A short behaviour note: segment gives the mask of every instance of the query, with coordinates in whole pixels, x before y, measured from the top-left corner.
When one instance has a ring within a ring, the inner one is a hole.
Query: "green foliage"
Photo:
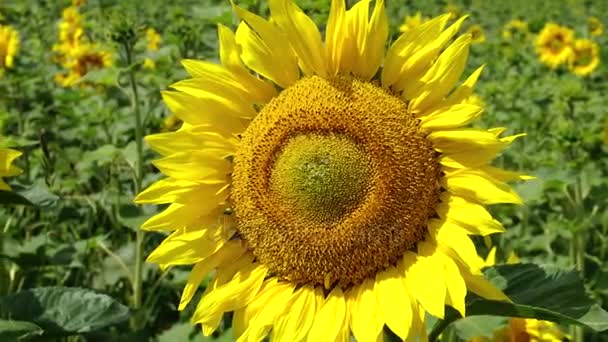
[[[98,294],[86,289],[53,287],[41,287],[5,296],[0,298],[0,317],[4,318],[3,324],[7,327],[6,331],[0,328],[0,333],[27,335],[40,334],[40,329],[43,331],[41,335],[48,337],[66,336],[81,333],[87,333],[125,321],[129,316],[129,309],[107,295]]]

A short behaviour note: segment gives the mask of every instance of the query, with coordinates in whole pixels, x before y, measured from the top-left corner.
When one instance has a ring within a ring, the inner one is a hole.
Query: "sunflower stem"
[[[143,175],[143,124],[140,110],[138,90],[135,75],[135,70],[133,66],[133,56],[132,45],[130,41],[124,41],[124,45],[128,68],[128,74],[132,98],[132,103],[135,119],[135,135],[137,162],[135,168],[135,194],[139,193],[141,190]],[[134,269],[132,288],[133,292],[132,305],[135,310],[140,309],[142,301],[142,284],[143,262],[143,247],[144,233],[140,228],[136,233],[136,245]],[[138,328],[138,322],[134,322],[133,325]]]

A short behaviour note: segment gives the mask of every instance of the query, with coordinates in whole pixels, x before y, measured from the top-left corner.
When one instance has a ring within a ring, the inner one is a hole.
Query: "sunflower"
[[[519,35],[527,36],[529,32],[528,27],[528,23],[519,19],[515,19],[510,21],[503,27],[502,34],[503,39],[508,40],[512,39],[514,36]]]
[[[481,26],[476,24],[469,27],[466,32],[467,33],[471,35],[471,42],[472,44],[476,44],[481,43],[486,41],[486,37],[482,27]]]
[[[558,324],[552,322],[533,319],[517,318],[510,318],[507,326],[497,330],[493,334],[492,338],[484,337],[478,337],[474,338],[469,342],[499,342],[526,341],[559,342],[563,341],[567,339],[571,339],[571,337],[562,331]],[[494,246],[488,254],[484,262],[484,266],[492,266],[496,264],[496,249]],[[508,264],[514,264],[519,262],[519,257],[512,251],[506,262]]]
[[[421,12],[417,12],[415,15],[411,16],[406,16],[403,22],[403,23],[399,28],[400,32],[404,33],[409,31],[419,26],[428,20],[428,18],[422,16]]]
[[[547,23],[538,35],[535,42],[536,48],[540,61],[551,68],[556,68],[570,59],[572,55],[572,46],[574,38],[574,31],[568,28],[554,23]]]
[[[8,25],[0,25],[0,69],[9,68],[13,67],[14,62],[14,58],[17,53],[19,49],[19,35],[17,31],[12,27]]]
[[[579,76],[586,76],[596,69],[600,62],[599,44],[587,39],[577,39],[574,43],[573,53],[569,65],[570,70],[575,74]]]
[[[425,336],[425,313],[442,318],[447,304],[465,315],[465,297],[467,290],[499,301],[508,299],[481,274],[483,264],[469,235],[485,235],[505,231],[483,205],[522,202],[505,181],[523,178],[521,174],[488,166],[494,157],[521,135],[502,136],[506,128],[476,129],[463,127],[480,116],[484,108],[464,102],[471,94],[483,67],[477,69],[457,86],[468,57],[471,35],[455,37],[465,18],[448,25],[450,14],[438,16],[402,35],[385,51],[389,30],[383,2],[360,1],[347,11],[343,0],[332,0],[324,41],[315,23],[290,0],[271,0],[268,20],[234,5],[240,23],[235,33],[223,25],[218,25],[220,64],[187,59],[183,63],[191,78],[176,83],[162,94],[166,104],[184,123],[178,131],[146,136],[147,144],[164,156],[153,164],[167,176],[140,193],[134,201],[143,204],[170,204],[166,209],[144,223],[142,229],[172,232],[147,259],[164,267],[175,265],[194,265],[178,308],[184,310],[210,271],[216,270],[190,320],[208,335],[217,329],[225,312],[233,312],[233,329],[239,341],[258,341],[271,334],[272,340],[344,341],[352,334],[359,341],[377,341],[385,325],[401,338]]]
[[[602,35],[603,31],[603,25],[601,21],[596,17],[590,16],[587,20],[587,25],[588,31],[591,35],[595,36],[599,36]]]
[[[161,37],[157,31],[153,28],[148,28],[146,31],[147,51],[150,52],[158,51],[159,47],[159,43],[161,42]],[[154,60],[149,57],[145,58],[143,63],[143,67],[147,69],[156,69],[156,64]]]
[[[15,159],[21,155],[21,152],[11,149],[4,148],[0,148],[0,190],[10,191],[11,189],[9,185],[2,180],[2,177],[8,177],[17,175],[21,173],[21,169],[13,165],[12,164]]]
[[[55,80],[60,86],[67,87],[75,85],[85,75],[92,70],[107,68],[113,65],[113,57],[112,53],[106,50],[99,49],[97,46],[89,44],[80,44],[70,52],[69,59],[63,64],[69,71],[55,75]]]

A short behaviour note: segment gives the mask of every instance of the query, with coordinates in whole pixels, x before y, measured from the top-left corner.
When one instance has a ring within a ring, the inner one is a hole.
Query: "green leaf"
[[[30,321],[41,327],[44,331],[45,336],[63,336],[94,331],[125,321],[129,316],[129,309],[107,295],[96,293],[90,290],[79,288],[47,287],[42,287],[21,292],[0,298],[0,317],[7,319],[13,319],[23,321]]]
[[[496,302],[478,298],[471,300],[469,314],[485,314],[529,318],[534,318],[554,321],[564,325],[573,324],[582,325],[597,331],[602,331],[608,329],[608,313],[600,308],[585,292],[584,284],[578,273],[572,270],[566,270],[551,266],[542,267],[534,264],[517,264],[513,265],[498,265],[485,270],[486,275],[492,283],[500,287],[513,303]],[[501,288],[501,284],[507,285]]]
[[[20,196],[21,195],[26,198],[32,203],[36,206],[43,207],[50,207],[55,205],[59,199],[59,197],[51,192],[47,186],[43,181],[38,181],[30,187],[20,192]]]
[[[0,204],[13,204],[28,205],[32,205],[32,204],[29,200],[17,193],[11,191],[1,190],[0,191]]]
[[[563,325],[580,325],[598,331],[608,330],[608,313],[602,309],[586,294],[583,282],[576,271],[560,269],[554,266],[541,266],[533,264],[515,264],[513,265],[498,265],[484,269],[487,278],[496,286],[501,289],[512,301],[511,303],[484,299],[472,294],[467,294],[467,301],[466,312],[467,316],[475,316],[486,315],[512,317],[531,318],[556,322]],[[445,319],[436,323],[429,337],[429,341],[434,341],[448,324],[462,317],[454,310],[447,307]]]
[[[42,335],[43,331],[39,326],[30,322],[22,321],[4,320],[0,320],[0,340],[8,342],[12,341],[16,341],[25,340],[31,337],[35,336]]]
[[[477,316],[471,316],[454,322],[454,327],[458,336],[459,337],[464,340],[471,340],[477,337],[484,337],[491,339],[494,332],[507,324],[507,318],[501,317],[482,315]]]

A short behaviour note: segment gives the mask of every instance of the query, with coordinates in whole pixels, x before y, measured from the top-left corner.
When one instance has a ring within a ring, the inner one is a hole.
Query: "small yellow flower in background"
[[[485,103],[482,98],[478,95],[477,94],[473,94],[471,95],[462,102],[464,103],[477,106],[483,108],[485,108]]]
[[[57,74],[55,77],[56,82],[63,87],[67,87],[75,85],[77,82],[91,70],[107,68],[113,65],[113,56],[110,51],[100,49],[93,45],[82,44],[78,46],[71,54],[69,61],[64,65],[70,70],[65,73]]]
[[[468,342],[559,342],[571,337],[562,331],[558,324],[552,322],[533,319],[517,318],[510,318],[507,326],[494,332],[492,338],[484,337],[476,337]],[[496,247],[492,247],[483,263],[485,267],[496,265]],[[512,264],[519,263],[519,259],[516,254],[512,251],[508,257],[506,264]]]
[[[158,51],[160,42],[162,41],[160,34],[153,28],[148,28],[146,31],[147,51],[151,52]],[[144,59],[143,68],[150,69],[155,69],[156,65],[155,61],[148,57]]]
[[[591,16],[587,20],[587,25],[588,31],[591,35],[596,36],[600,36],[603,32],[603,25],[601,21],[596,17]]]
[[[54,60],[68,71],[59,73],[54,77],[57,84],[64,87],[68,87],[76,85],[80,79],[90,71],[96,69],[106,68],[112,66],[113,60],[113,56],[110,51],[90,42],[84,34],[83,20],[78,7],[84,3],[84,1],[74,1],[72,6],[65,8],[62,13],[62,18],[58,25],[59,29],[59,41],[52,47],[55,53]]]
[[[12,27],[8,25],[0,25],[0,69],[13,67],[14,63],[14,58],[18,51],[20,43],[19,39],[19,35],[17,31]]]
[[[572,29],[551,22],[546,24],[537,37],[535,43],[535,47],[538,55],[541,62],[553,69],[569,61],[573,53],[572,47],[574,39],[574,33]]]
[[[161,41],[161,37],[159,33],[153,28],[148,28],[146,31],[147,45],[147,49],[150,51],[156,51],[159,49],[159,45]]]
[[[466,33],[471,34],[471,42],[474,44],[478,44],[486,41],[486,37],[482,27],[480,25],[476,24],[471,26],[467,29]]]
[[[10,191],[11,189],[9,185],[5,183],[2,177],[6,177],[15,176],[21,173],[21,169],[11,164],[13,161],[23,153],[12,149],[0,148],[0,190],[5,190]]]
[[[502,33],[503,39],[509,40],[518,34],[526,35],[529,33],[528,24],[527,22],[517,19],[509,21],[503,28]]]
[[[600,62],[600,53],[598,44],[588,39],[579,39],[574,42],[573,53],[569,62],[569,69],[575,74],[579,76],[584,76],[588,75],[596,69]]]
[[[146,259],[163,266],[193,265],[178,310],[185,310],[208,275],[212,277],[192,314],[191,323],[201,325],[205,336],[214,333],[226,312],[233,312],[233,331],[237,341],[262,341],[268,334],[272,341],[347,341],[351,335],[358,341],[378,341],[385,326],[403,340],[425,340],[427,314],[444,319],[446,304],[464,314],[467,291],[495,300],[509,300],[484,277],[471,235],[485,236],[505,230],[485,206],[500,203],[522,204],[522,200],[506,182],[526,178],[517,172],[508,172],[490,165],[498,153],[522,135],[503,136],[505,128],[479,129],[468,126],[482,115],[483,107],[467,103],[484,67],[479,67],[460,81],[468,59],[471,35],[458,35],[465,17],[450,23],[449,13],[429,20],[388,44],[389,28],[384,2],[359,1],[347,10],[344,0],[332,0],[325,33],[292,0],[269,0],[270,20],[234,5],[239,21],[236,31],[218,24],[220,63],[186,59],[182,63],[192,78],[180,80],[161,94],[167,106],[185,124],[177,131],[146,136],[147,145],[163,156],[153,163],[166,176],[137,195],[135,203],[169,205],[145,222],[141,229],[171,233]]]
[[[427,18],[422,16],[421,12],[417,12],[414,16],[406,16],[403,23],[399,28],[400,32],[404,33],[409,31],[421,25],[429,19]]]
[[[162,132],[167,132],[175,130],[182,122],[182,120],[174,114],[172,114],[164,118],[163,123],[161,129]]]

